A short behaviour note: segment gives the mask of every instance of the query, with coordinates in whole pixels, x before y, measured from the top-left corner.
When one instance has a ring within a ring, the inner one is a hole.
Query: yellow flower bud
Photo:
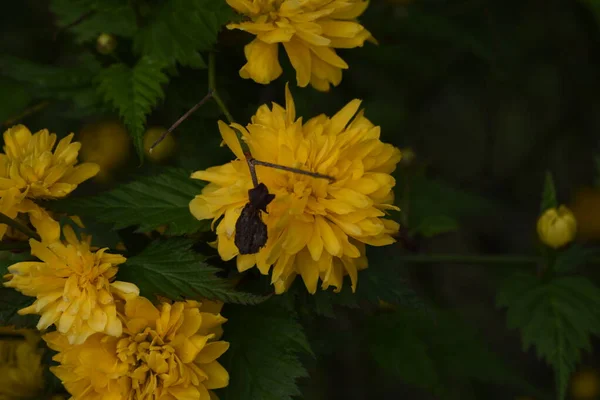
[[[558,209],[554,208],[546,210],[539,218],[537,224],[537,230],[540,240],[545,244],[555,249],[563,246],[570,242],[574,239],[577,229],[577,225],[575,217],[571,211],[562,204]]]
[[[103,33],[98,36],[96,46],[98,53],[105,55],[111,54],[115,49],[117,45],[117,40],[114,35],[105,33]]]
[[[600,376],[597,370],[584,370],[574,374],[571,379],[571,394],[573,399],[578,400],[588,400],[597,399],[600,394]]]

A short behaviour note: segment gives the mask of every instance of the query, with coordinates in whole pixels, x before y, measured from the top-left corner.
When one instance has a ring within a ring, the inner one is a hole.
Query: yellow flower
[[[38,398],[44,388],[43,369],[41,361],[43,351],[38,346],[40,338],[36,331],[7,328],[3,327],[0,334],[7,337],[0,339],[0,400],[8,400],[30,398]]]
[[[168,400],[185,399],[208,400],[212,398],[211,390],[227,386],[229,379],[227,371],[216,361],[229,347],[228,342],[220,341],[220,327],[226,320],[215,309],[214,304],[206,305],[195,301],[169,303],[163,301],[158,309],[146,298],[138,297],[128,300],[119,311],[125,328],[120,338],[98,334],[93,335],[84,344],[72,346],[57,332],[46,334],[44,339],[51,348],[59,352],[53,359],[61,364],[50,369],[61,380],[73,399],[98,400],[110,399],[114,400],[145,399]]]
[[[370,33],[355,20],[367,9],[368,1],[351,0],[226,0],[229,5],[245,17],[244,22],[227,24],[228,29],[239,29],[257,35],[255,39],[244,48],[247,62],[240,71],[240,77],[250,79],[262,84],[267,84],[281,75],[282,70],[278,60],[279,43],[282,43],[292,65],[296,71],[297,86],[304,87],[309,84],[321,91],[328,91],[331,83],[336,87],[342,80],[342,69],[348,69],[347,63],[336,54],[335,48],[348,48],[361,47],[367,39],[372,38]]]
[[[357,271],[367,267],[364,244],[383,246],[394,242],[392,235],[398,231],[399,225],[395,222],[384,218],[387,210],[395,209],[392,188],[396,182],[391,175],[401,157],[400,151],[391,145],[380,142],[380,128],[374,125],[359,112],[360,100],[354,100],[332,117],[320,115],[303,124],[302,119],[296,119],[294,102],[286,86],[286,109],[274,103],[272,109],[262,105],[246,129],[238,124],[230,125],[240,131],[253,156],[259,160],[302,169],[335,177],[335,182],[261,166],[256,167],[258,178],[276,196],[262,216],[268,230],[268,243],[256,254],[240,255],[234,242],[236,222],[244,205],[248,202],[248,191],[252,186],[249,170],[235,132],[223,122],[218,123],[225,142],[239,159],[223,165],[196,172],[191,177],[211,182],[190,202],[190,211],[198,219],[213,219],[213,224],[220,220],[216,229],[218,251],[223,260],[237,259],[237,267],[240,272],[257,265],[262,274],[267,274],[273,265],[272,278],[277,294],[287,290],[297,273],[301,275],[309,292],[314,294],[320,277],[323,289],[333,286],[340,292],[344,275],[349,274],[355,291],[357,282]]]
[[[25,195],[21,193],[19,189],[15,187],[11,187],[4,191],[0,198],[0,212],[4,214],[13,219],[15,219],[21,209],[20,205],[25,196]],[[1,241],[9,228],[7,224],[0,224],[0,239]]]
[[[575,217],[571,211],[566,207],[562,205],[557,209],[552,208],[545,211],[539,218],[537,224],[537,230],[540,240],[545,244],[555,249],[563,246],[572,241],[576,235],[577,225]]]
[[[42,331],[54,323],[60,333],[66,334],[70,343],[81,343],[94,333],[101,332],[118,337],[122,331],[122,325],[117,316],[113,294],[124,296],[136,296],[140,293],[138,287],[130,283],[114,281],[118,265],[127,261],[123,256],[107,253],[105,247],[93,253],[90,249],[91,237],[79,240],[70,226],[64,227],[63,232],[66,241],[60,241],[60,225],[44,213],[32,213],[30,218],[41,237],[42,242],[30,238],[31,254],[42,260],[16,263],[8,268],[10,281],[6,282],[5,286],[14,288],[26,295],[38,298],[31,306],[19,310],[19,314],[37,314],[42,315],[36,327]]]
[[[95,175],[99,169],[98,165],[91,163],[76,165],[80,143],[71,143],[74,134],[69,135],[61,140],[53,151],[57,138],[56,134],[51,134],[45,129],[33,134],[24,125],[17,125],[4,132],[5,154],[0,154],[0,196],[4,196],[5,192],[11,188],[17,188],[26,194],[28,198],[40,198],[44,199],[64,197],[73,191],[79,184]]]

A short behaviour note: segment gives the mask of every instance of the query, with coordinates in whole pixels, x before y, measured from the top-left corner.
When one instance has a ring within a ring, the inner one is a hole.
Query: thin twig
[[[249,162],[254,165],[259,165],[282,170],[294,173],[301,174],[309,176],[316,178],[327,179],[331,181],[335,181],[335,178],[327,175],[321,174],[300,169],[281,165],[263,161],[257,160],[253,158],[249,158]]]
[[[255,168],[255,164],[253,163],[253,159],[252,155],[248,152],[246,152],[245,155],[248,167],[249,167],[251,177],[253,184],[254,187],[256,188],[259,184]]]
[[[25,110],[21,113],[15,116],[10,118],[2,123],[3,127],[7,127],[13,125],[20,120],[42,110],[47,107],[51,103],[48,101],[43,101]]]
[[[209,89],[208,93],[194,106],[179,118],[169,129],[162,133],[160,137],[153,143],[149,150],[150,153],[152,153],[153,149],[161,142],[165,139],[167,135],[171,133],[174,130],[185,120],[193,113],[196,111],[206,102],[214,95],[212,89]]]
[[[23,233],[29,237],[35,239],[39,241],[41,240],[40,236],[35,232],[19,222],[15,220],[0,212],[0,224],[5,224]]]
[[[542,261],[542,258],[538,256],[516,255],[487,255],[469,254],[465,255],[457,254],[423,254],[419,255],[403,255],[399,256],[399,260],[411,263],[444,263],[467,264],[479,263],[492,264],[534,264]]]
[[[79,24],[91,16],[96,12],[95,10],[91,10],[83,14],[75,20],[57,31],[55,33],[53,36],[53,41],[57,41],[56,40],[59,34]]]

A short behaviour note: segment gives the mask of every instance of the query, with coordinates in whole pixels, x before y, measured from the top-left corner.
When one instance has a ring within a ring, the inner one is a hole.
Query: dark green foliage
[[[554,368],[556,375],[556,386],[559,399],[565,399],[569,377],[580,360],[582,351],[591,351],[590,335],[600,335],[600,290],[588,278],[571,276],[561,277],[545,282],[530,274],[518,273],[510,279],[497,295],[497,305],[507,308],[507,320],[509,329],[519,329],[521,332],[524,350],[534,347],[539,358],[544,360]]]
[[[233,287],[231,281],[218,277],[219,269],[212,267],[205,262],[205,257],[191,250],[192,241],[181,239],[172,239],[163,241],[154,242],[141,253],[128,259],[126,263],[119,270],[118,279],[136,284],[140,289],[142,295],[152,298],[158,295],[173,299],[182,299],[207,298],[242,304],[255,304],[265,301],[264,297],[237,291]]]
[[[362,340],[368,343],[371,354],[378,366],[388,373],[397,377],[407,384],[418,386],[431,391],[441,398],[448,398],[451,386],[461,381],[478,381],[517,388],[530,393],[536,391],[503,360],[491,351],[475,329],[450,312],[440,311],[430,316],[414,310],[401,309],[393,313],[383,313],[370,318],[367,323],[366,337]]]
[[[90,197],[68,199],[58,202],[54,205],[56,209],[112,224],[114,230],[134,225],[138,226],[137,231],[142,232],[148,232],[163,225],[168,225],[168,233],[174,235],[180,235],[209,229],[209,221],[199,221],[192,216],[189,210],[189,203],[196,195],[200,193],[204,185],[200,181],[191,179],[189,172],[175,168],[164,170],[163,174],[145,178],[122,185],[113,190]]]
[[[206,0],[172,0],[155,7],[148,18],[148,22],[136,33],[134,40],[134,49],[138,54],[149,57],[169,65],[178,63],[184,66],[199,68],[207,67],[199,52],[210,50],[216,42],[218,32],[223,24],[229,21],[233,15],[230,8],[224,1]]]
[[[309,376],[299,359],[299,355],[312,353],[302,327],[295,318],[294,313],[278,304],[277,297],[264,303],[255,307],[227,306],[222,313],[229,321],[224,325],[225,333],[224,340],[230,341],[231,346],[221,359],[223,364],[230,374],[230,385],[219,393],[219,397],[223,400],[245,399],[250,400],[289,400],[301,394],[297,384],[297,379]]]
[[[107,33],[125,37],[132,37],[136,30],[136,19],[135,12],[130,2],[115,0],[53,0],[50,4],[50,9],[56,17],[57,26],[64,29],[69,29],[61,34],[71,34],[75,36],[75,40],[80,43],[95,40],[102,33]]]
[[[161,85],[168,82],[168,78],[162,71],[165,65],[157,60],[147,57],[142,57],[133,68],[121,63],[113,64],[101,72],[98,76],[98,90],[103,96],[106,102],[112,104],[118,111],[134,141],[134,144],[140,158],[143,158],[144,151],[143,146],[143,134],[147,116],[160,100],[165,96]]]
[[[52,65],[38,64],[31,61],[7,55],[0,56],[0,75],[11,79],[16,90],[16,101],[22,98],[23,105],[33,99],[43,100],[52,99],[71,102],[81,111],[90,110],[99,111],[100,98],[96,95],[93,84],[93,79],[100,70],[100,65],[91,54],[84,53],[77,58],[75,65]],[[22,91],[28,92],[29,96],[23,98],[24,94],[18,94]],[[13,99],[14,93],[8,97]]]

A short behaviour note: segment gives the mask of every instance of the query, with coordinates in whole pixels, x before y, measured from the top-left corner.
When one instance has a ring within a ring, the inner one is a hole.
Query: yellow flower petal
[[[222,136],[224,141],[230,149],[236,156],[238,159],[245,160],[245,156],[238,138],[234,130],[227,125],[221,121],[218,121],[219,130]]]
[[[278,45],[265,43],[257,39],[253,41],[245,46],[245,53],[247,62],[240,71],[240,77],[247,79],[251,79],[258,83],[267,84],[274,80],[281,75],[282,70],[278,60]]]
[[[213,362],[223,354],[229,349],[229,343],[222,341],[218,341],[207,344],[198,355],[195,361],[198,363],[204,364]]]
[[[207,375],[210,376],[208,380],[204,382],[204,386],[208,389],[215,389],[222,388],[227,386],[229,382],[229,375],[227,371],[216,361],[210,363],[202,365],[202,368]]]
[[[310,81],[311,75],[311,61],[312,57],[309,48],[304,44],[297,40],[290,40],[289,42],[283,43],[284,47],[292,65],[296,71],[296,78],[298,86],[302,87],[306,87]]]

